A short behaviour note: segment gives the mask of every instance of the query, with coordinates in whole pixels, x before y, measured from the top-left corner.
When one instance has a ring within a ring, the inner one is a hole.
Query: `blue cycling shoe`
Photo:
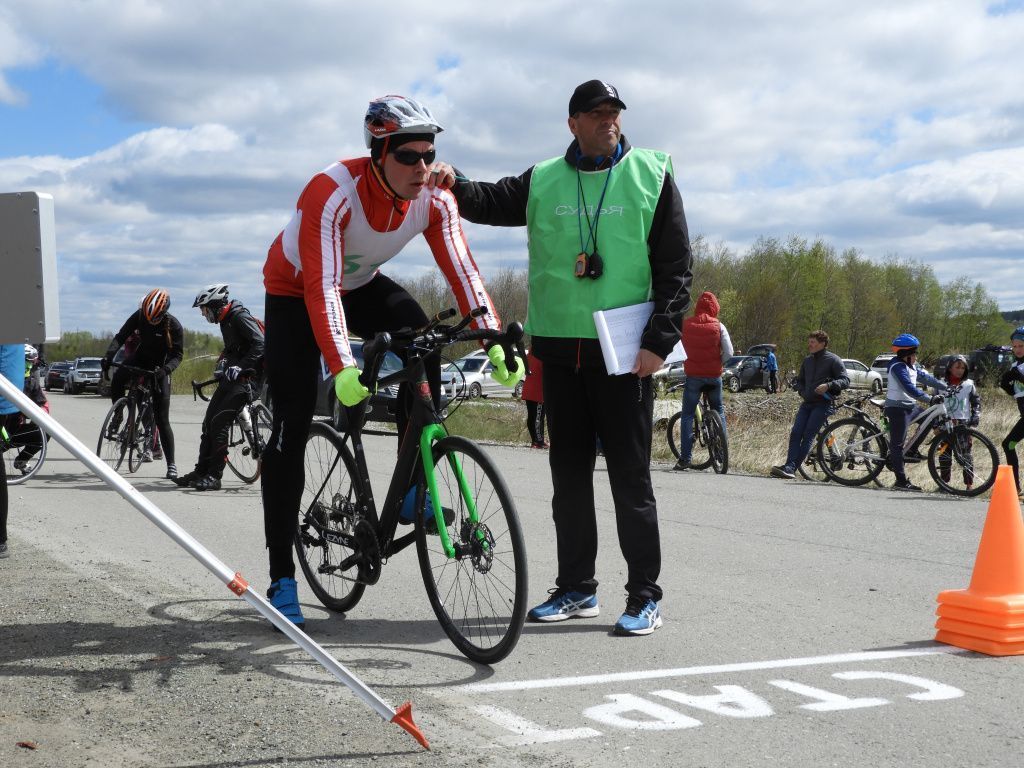
[[[399,524],[406,525],[413,523],[415,516],[415,504],[417,489],[415,485],[408,490],[399,514]],[[433,535],[437,534],[436,520],[433,513],[432,498],[429,490],[426,490],[424,507],[426,515],[425,528],[427,533]],[[455,520],[454,510],[442,506],[442,512],[446,526],[450,526]]]
[[[297,596],[297,582],[292,578],[281,578],[270,585],[267,596],[273,606],[295,625],[301,629],[305,628],[305,620]]]

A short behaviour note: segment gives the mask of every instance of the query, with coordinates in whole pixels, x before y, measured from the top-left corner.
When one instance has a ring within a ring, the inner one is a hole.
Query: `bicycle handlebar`
[[[202,389],[212,384],[219,384],[223,379],[223,373],[213,375],[214,377],[203,382],[191,381],[194,402],[197,397],[206,402],[210,402],[210,397],[203,394]],[[246,380],[257,374],[256,369],[251,368],[243,369],[239,376],[239,380],[245,379]]]

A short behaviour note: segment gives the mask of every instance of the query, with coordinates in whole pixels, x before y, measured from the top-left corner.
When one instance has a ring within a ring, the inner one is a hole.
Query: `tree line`
[[[1006,344],[1012,327],[982,285],[963,276],[942,285],[929,265],[893,256],[879,263],[869,260],[852,248],[841,252],[822,240],[760,238],[742,255],[723,245],[711,245],[702,236],[693,239],[693,278],[690,314],[697,297],[705,290],[713,291],[721,303],[720,320],[726,325],[736,347],[742,349],[757,343],[777,343],[780,362],[784,369],[794,369],[805,354],[807,333],[820,328],[830,334],[830,349],[842,357],[861,359],[869,366],[877,354],[890,350],[891,339],[902,332],[910,332],[922,340],[922,360],[926,363],[948,352],[966,352],[990,344]],[[485,276],[487,288],[503,320],[525,320],[528,295],[526,270],[505,268]],[[395,276],[431,314],[454,305],[454,298],[440,274],[434,270],[412,281]]]

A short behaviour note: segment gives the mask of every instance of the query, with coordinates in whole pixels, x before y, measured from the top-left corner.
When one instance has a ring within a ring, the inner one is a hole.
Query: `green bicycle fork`
[[[432,454],[432,444],[448,435],[442,423],[425,425],[420,438],[420,447],[426,481],[432,504],[436,527],[447,558],[455,558],[456,552],[448,533],[440,500],[435,473],[435,466]],[[449,458],[450,465],[456,476],[462,498],[467,508],[470,522],[475,526],[479,521],[478,511],[470,488],[460,463],[455,455],[451,454]],[[479,541],[486,547],[485,537],[481,531],[477,530],[476,535]]]

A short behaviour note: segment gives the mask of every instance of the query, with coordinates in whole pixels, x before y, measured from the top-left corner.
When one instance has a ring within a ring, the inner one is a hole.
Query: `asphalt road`
[[[39,477],[11,490],[10,556],[0,568],[0,766],[341,766],[380,761],[389,765],[558,766],[1020,766],[1024,749],[1024,659],[984,657],[933,643],[935,597],[940,590],[967,586],[987,503],[731,475],[674,473],[662,464],[654,472],[662,526],[665,627],[647,638],[618,638],[609,633],[624,604],[624,574],[603,465],[596,472],[601,539],[601,617],[526,628],[514,653],[492,669],[467,662],[443,635],[427,602],[412,549],[387,564],[381,580],[346,617],[324,611],[299,578],[309,633],[394,706],[408,699],[434,750],[424,753],[402,730],[383,721],[278,634],[189,556],[55,444]],[[184,492],[162,478],[163,464],[147,464],[131,481],[233,569],[265,589],[266,571],[259,490],[228,477],[221,493]],[[531,601],[542,599],[555,574],[549,476],[544,451],[490,446],[515,493],[529,544]],[[52,396],[53,414],[91,446],[107,404],[94,396]],[[194,461],[204,404],[177,397],[171,408],[182,472]],[[378,496],[384,489],[394,439],[369,438]]]

